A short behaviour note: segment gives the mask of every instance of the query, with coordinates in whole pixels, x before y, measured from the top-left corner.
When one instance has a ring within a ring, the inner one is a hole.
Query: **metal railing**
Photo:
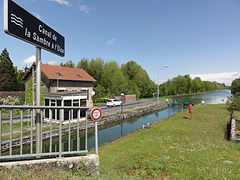
[[[62,157],[63,155],[83,154],[87,152],[87,138],[88,130],[87,113],[88,107],[81,107],[39,106],[0,106],[0,160],[22,158],[20,159],[28,158],[54,156]],[[40,124],[36,125],[38,121]]]

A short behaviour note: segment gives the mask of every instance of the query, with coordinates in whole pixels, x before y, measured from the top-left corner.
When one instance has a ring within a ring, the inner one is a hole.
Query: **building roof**
[[[64,92],[50,92],[43,94],[46,96],[67,96],[80,95],[84,95],[82,94],[86,95],[89,94],[85,91],[75,92],[66,91]]]
[[[66,67],[58,66],[55,65],[41,64],[41,72],[49,79],[69,80],[74,81],[88,81],[95,82],[96,80],[85,71],[82,69]],[[24,81],[30,72],[31,74],[31,71],[29,71],[24,75],[23,79]]]

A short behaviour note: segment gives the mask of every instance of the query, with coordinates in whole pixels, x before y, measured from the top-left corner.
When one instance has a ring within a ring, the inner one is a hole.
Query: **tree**
[[[119,66],[116,62],[113,61],[105,63],[103,72],[102,77],[102,81],[101,81],[103,86],[106,90],[106,96],[110,97],[112,96],[119,95],[122,93],[126,93],[128,92],[127,85],[128,87],[128,82],[126,78],[123,74]]]
[[[236,111],[240,111],[240,96],[235,96],[237,97],[230,97],[229,99],[230,103],[228,107],[228,111],[231,113],[231,117],[234,117]]]
[[[167,81],[159,86],[160,90],[160,96],[169,95],[186,94],[197,93],[201,92],[212,91],[222,89],[226,87],[222,84],[216,82],[204,81],[203,81],[198,77],[192,80],[189,75],[185,75],[183,76],[179,76]]]
[[[25,72],[22,70],[18,70],[16,67],[15,69],[17,80],[18,85],[17,88],[18,86],[18,91],[24,91],[25,89],[25,84],[23,80],[22,82],[22,77],[24,76]]]
[[[104,68],[104,61],[100,58],[95,58],[97,59],[92,59],[89,64],[89,70],[88,70],[90,75],[94,77],[98,82],[101,82],[103,72]]]
[[[240,95],[240,78],[237,78],[239,79],[234,79],[236,80],[232,81],[231,86],[231,93],[234,95]]]
[[[75,65],[72,60],[67,61],[64,65],[64,63],[60,63],[60,66],[68,67],[73,68],[75,67]]]
[[[16,72],[15,67],[14,69],[13,64],[9,56],[9,54],[6,48],[2,51],[2,52],[0,56],[0,91],[14,91],[18,90],[18,84]]]
[[[89,59],[85,58],[82,58],[78,63],[76,67],[76,68],[83,69],[87,72],[89,73],[90,69],[89,64]]]
[[[138,87],[138,91],[135,92],[140,92],[139,95],[141,97],[151,97],[154,91],[156,86],[153,81],[151,81],[149,77],[147,72],[139,65],[134,61],[130,61],[125,64],[123,64],[121,68],[123,73],[129,81],[129,84],[133,85]]]

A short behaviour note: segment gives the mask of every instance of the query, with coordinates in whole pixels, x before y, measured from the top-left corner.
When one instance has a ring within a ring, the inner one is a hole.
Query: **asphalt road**
[[[124,104],[121,106],[112,107],[102,106],[95,106],[92,108],[96,107],[99,108],[103,111],[103,115],[108,115],[121,113],[123,110],[123,112],[127,111],[131,111],[132,110],[146,107],[158,104],[156,100],[143,100],[145,101],[141,101],[134,103],[128,104]]]
[[[104,106],[95,106],[92,108],[99,108],[103,111],[103,115],[106,116],[115,114],[119,114],[123,112],[129,111],[137,109],[144,108],[158,104],[156,100],[145,100],[143,101],[139,101],[135,103],[127,104],[123,104],[122,106],[108,107],[106,105]],[[20,121],[20,117],[13,117],[13,122],[18,122]],[[26,121],[30,121],[30,116],[23,116],[23,120]],[[2,118],[1,120],[6,122],[10,120],[9,118]],[[92,109],[89,109],[89,114],[91,110]]]

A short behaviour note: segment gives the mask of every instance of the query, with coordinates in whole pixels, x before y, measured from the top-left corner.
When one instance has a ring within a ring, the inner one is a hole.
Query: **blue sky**
[[[17,3],[31,13],[38,17],[47,24],[65,37],[66,51],[65,57],[60,57],[43,50],[42,53],[42,62],[45,63],[56,61],[65,62],[70,59],[76,63],[83,57],[90,58],[102,57],[105,61],[115,60],[120,64],[133,60],[142,66],[149,74],[152,79],[156,81],[158,68],[166,64],[170,66],[160,72],[160,82],[170,79],[178,75],[193,74],[216,74],[220,73],[219,76],[223,74],[235,72],[234,78],[239,77],[240,67],[240,0],[121,0],[23,0],[13,0]],[[35,56],[35,47],[29,44],[5,34],[2,27],[0,34],[0,51],[7,47],[14,64],[21,68],[25,66],[22,62],[32,56]],[[3,27],[3,17],[1,12],[0,17],[0,23]],[[1,2],[0,9],[3,10],[3,5]]]

